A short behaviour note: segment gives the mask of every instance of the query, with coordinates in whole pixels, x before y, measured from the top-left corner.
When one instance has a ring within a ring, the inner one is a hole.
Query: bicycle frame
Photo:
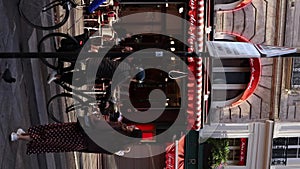
[[[65,101],[64,102],[66,106],[65,107],[65,113],[69,114],[71,112],[76,111],[78,114],[77,110],[79,110],[80,114],[80,116],[84,115],[88,115],[92,112],[87,110],[91,108],[91,106],[95,108],[95,106],[101,109],[101,105],[106,104],[106,99],[104,103],[102,99],[96,98],[98,97],[94,95],[101,95],[105,98],[106,91],[102,91],[81,90],[72,87],[68,84],[56,82],[59,86],[63,87],[67,92],[64,92],[51,97],[47,104],[47,112],[50,118],[55,121],[57,122],[61,122],[54,113],[53,111],[49,111],[50,109],[49,105],[51,105],[55,102],[52,102],[57,98],[61,98],[63,97]],[[68,98],[72,98],[75,102],[72,104],[68,104]],[[84,111],[82,113],[81,109],[82,110]],[[93,114],[95,113],[94,111]]]

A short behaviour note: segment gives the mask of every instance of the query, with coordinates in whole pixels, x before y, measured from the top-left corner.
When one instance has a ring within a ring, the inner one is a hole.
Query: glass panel
[[[234,153],[231,149],[228,156],[229,161],[230,160],[233,160],[234,158],[233,159],[234,155]]]
[[[228,157],[228,165],[239,165],[241,152],[241,139],[239,138],[230,138],[229,140],[228,138],[230,150]],[[245,160],[245,164],[246,166],[247,150],[247,141],[246,143],[246,147],[243,148],[246,148],[245,154],[243,156]]]
[[[228,139],[229,143],[229,147],[230,146],[234,145],[234,139]]]
[[[298,140],[300,139],[295,137],[293,138],[288,138],[288,145],[299,145]]]
[[[232,138],[228,139],[229,141],[229,146],[240,146],[240,141],[241,143],[240,139]]]
[[[240,155],[240,151],[238,151],[234,150],[233,152],[234,158],[232,159],[236,160],[239,160]]]
[[[239,140],[241,139],[233,139],[233,143],[232,146],[240,146],[241,141]]]
[[[229,165],[238,165],[239,161],[239,151],[234,150],[230,150],[228,158],[228,161],[230,161]]]
[[[300,73],[297,73],[293,72],[292,85],[300,85]]]
[[[285,138],[277,138],[273,139],[273,145],[285,145],[286,144],[286,140],[288,139]]]
[[[219,62],[213,62],[213,66],[216,67],[250,67],[249,60],[250,59],[221,59],[221,62],[217,61]]]
[[[286,165],[286,160],[284,159],[272,159],[272,165]]]
[[[234,98],[238,96],[245,91],[243,90],[213,90],[213,101],[226,101],[223,99],[225,99],[224,97],[226,96],[226,100],[229,100]]]
[[[293,58],[293,68],[292,72],[293,70],[292,75],[292,85],[300,85],[300,58]]]
[[[285,158],[285,149],[273,149],[272,152],[272,158]]]
[[[288,149],[287,153],[287,157],[290,158],[297,158],[297,149]]]
[[[225,72],[226,84],[247,84],[250,80],[250,73],[248,72]],[[214,80],[216,79],[220,79],[224,78],[224,72],[220,73],[216,72],[212,75],[214,76]]]
[[[294,68],[300,68],[300,58],[297,58],[297,57],[293,58],[293,63],[295,64],[293,66]],[[293,71],[297,72],[296,70]],[[299,71],[298,72],[299,72]]]

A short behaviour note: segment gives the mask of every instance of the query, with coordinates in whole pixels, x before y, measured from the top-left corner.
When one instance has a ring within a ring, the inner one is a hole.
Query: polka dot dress
[[[63,123],[43,125],[34,126],[29,128],[28,131],[29,134],[32,139],[31,141],[27,143],[27,154],[46,153],[64,152],[77,151],[85,149],[87,146],[86,139],[84,139],[84,135],[81,131],[79,126],[80,125],[75,122],[73,123]]]

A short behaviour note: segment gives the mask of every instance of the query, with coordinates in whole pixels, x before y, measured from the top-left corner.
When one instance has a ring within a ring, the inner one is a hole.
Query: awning
[[[237,101],[232,104],[232,106],[236,106],[240,104],[244,101],[246,100],[253,94],[257,87],[258,86],[261,74],[261,63],[259,58],[251,58],[249,59],[251,75],[250,76],[250,80],[241,98]]]

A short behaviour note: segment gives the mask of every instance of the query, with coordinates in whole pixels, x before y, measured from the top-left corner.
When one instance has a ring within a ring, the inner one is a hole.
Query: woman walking
[[[113,152],[108,151],[97,144],[93,141],[85,131],[83,126],[78,122],[72,122],[68,123],[56,123],[44,125],[30,126],[26,132],[22,129],[18,129],[17,132],[11,132],[11,141],[15,141],[22,140],[28,141],[27,146],[27,154],[49,153],[68,152],[75,151],[82,152],[99,153],[114,154],[114,153],[124,149],[124,145],[130,143],[126,140],[118,141],[118,144],[110,143],[114,149],[113,148]],[[115,130],[122,134],[132,137],[141,138],[142,133],[139,129],[134,126],[128,126],[119,122],[108,122],[95,116],[96,115],[91,115],[88,119],[89,127],[93,127],[93,131],[99,131],[95,133],[105,137]],[[108,123],[113,128],[108,128],[103,123]]]

